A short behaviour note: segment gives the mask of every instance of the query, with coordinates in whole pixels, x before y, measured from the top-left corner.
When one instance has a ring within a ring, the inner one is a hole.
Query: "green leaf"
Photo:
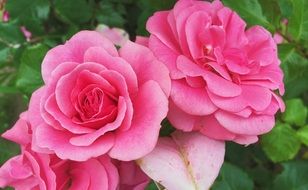
[[[248,175],[248,174],[243,171],[239,168],[234,165],[225,162],[222,167],[218,178],[215,182],[212,188],[212,190],[252,190],[253,188],[253,182]]]
[[[284,74],[284,79],[286,91],[285,98],[290,98],[297,97],[308,90],[308,79],[307,75],[308,71],[308,60],[293,51],[294,52],[291,52],[287,59],[282,63],[281,67],[283,68]]]
[[[151,183],[144,189],[147,190],[159,190],[156,185],[152,180]]]
[[[122,7],[116,7],[115,4],[110,3],[106,2],[102,2],[101,4],[100,2],[100,8],[98,13],[97,14],[97,19],[99,23],[105,24],[111,27],[123,27],[125,22],[125,20],[123,17],[124,12]],[[120,12],[119,10],[120,8]]]
[[[280,25],[281,17],[281,13],[279,5],[277,0],[258,0],[262,8],[264,16],[266,17],[269,23],[273,24],[276,28]]]
[[[148,32],[146,30],[146,23],[149,17],[153,15],[155,11],[168,10],[172,8],[176,2],[176,0],[159,0],[161,1],[153,0],[140,0],[138,3],[138,5],[142,12],[141,13],[138,18],[138,26],[136,32],[138,35],[142,35],[144,36],[148,35]]]
[[[298,152],[300,148],[300,144],[301,144],[298,138],[297,137],[296,132],[295,130],[291,128],[291,126],[287,124],[277,123],[276,125],[271,132],[267,134],[262,136],[261,141],[262,148],[268,157],[274,162],[279,162],[289,160],[294,158]]]
[[[69,23],[80,24],[88,22],[91,18],[93,10],[92,9],[89,5],[86,0],[55,0],[54,3],[55,9],[57,13],[63,21]]]
[[[0,93],[17,93],[20,91],[15,87],[13,87],[9,86],[11,87],[4,86],[0,86]]]
[[[10,52],[10,48],[8,47],[4,44],[0,43],[0,66],[1,64],[1,63],[9,61],[8,60],[8,59]]]
[[[16,1],[7,1],[5,5],[7,10],[9,11],[10,17],[14,19],[17,18],[22,20],[29,16],[32,17],[37,17],[40,19],[47,19],[49,12],[50,5],[48,0],[30,0],[32,1],[24,0],[20,0]]]
[[[261,25],[269,29],[274,30],[274,27],[271,25],[263,14],[261,6],[258,1],[259,0],[235,0],[237,1],[231,0],[223,0],[223,3],[230,8],[235,11],[250,25]]]
[[[9,12],[11,20],[12,19],[17,19],[19,24],[22,25],[26,26],[27,29],[32,32],[42,34],[43,32],[43,24],[42,26],[43,21],[47,19],[49,14],[50,8],[50,4],[48,0],[30,0],[32,1],[24,0],[19,0],[15,1],[7,1],[6,6],[6,8]]]
[[[308,146],[308,125],[305,126],[301,128],[297,131],[297,134],[301,142],[307,146]]]
[[[161,124],[162,126],[161,130],[160,131],[160,135],[158,136],[169,136],[173,131],[174,133],[175,129],[167,119],[164,119]]]
[[[294,10],[288,24],[288,28],[290,33],[296,41],[303,39],[303,40],[307,40],[308,36],[308,8],[307,10],[308,5],[308,1],[306,0],[292,0],[293,4],[293,10]]]
[[[286,101],[286,109],[282,116],[282,119],[286,122],[290,124],[294,124],[298,126],[302,126],[305,125],[307,116],[307,109],[301,99],[291,99]]]
[[[16,22],[12,22],[6,23],[0,22],[0,42],[4,43],[8,46],[14,46],[14,44],[21,43],[25,41],[25,39],[21,31],[19,26]]]
[[[40,69],[41,63],[45,55],[48,50],[48,46],[41,44],[37,44],[37,45],[27,48],[23,53],[21,59],[21,64],[19,70],[18,77],[16,82],[16,86],[21,89],[24,93],[30,94],[36,89],[41,86],[43,82],[41,76]]]
[[[283,171],[280,175],[278,175],[274,182],[274,185],[273,190],[307,190],[308,188],[308,162],[300,161],[295,161],[291,162],[285,163],[283,165],[284,170]]]
[[[291,15],[293,10],[293,7],[292,0],[279,0],[276,2],[278,2],[283,18],[284,18],[288,19]]]
[[[288,60],[294,51],[294,46],[291,44],[286,43],[282,44],[279,44],[278,47],[279,59],[280,57],[281,62],[283,62],[283,63]]]
[[[19,153],[19,149],[17,144],[13,143],[2,138],[0,138],[0,166],[6,161],[12,157],[18,154]]]

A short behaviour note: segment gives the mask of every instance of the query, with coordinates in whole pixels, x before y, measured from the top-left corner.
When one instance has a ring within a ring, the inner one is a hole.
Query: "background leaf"
[[[43,83],[41,76],[40,67],[41,69],[41,63],[45,55],[49,48],[45,45],[41,44],[37,44],[37,45],[29,47],[23,53],[21,59],[21,63],[16,83],[16,86],[29,95],[36,89],[42,85]]]
[[[223,4],[231,8],[235,11],[250,25],[261,25],[271,30],[274,28],[272,24],[268,22],[268,21],[264,15],[263,16],[262,8],[258,1],[256,0],[235,0],[237,1],[231,0],[222,0]]]
[[[60,18],[64,21],[68,23],[75,24],[81,24],[86,22],[90,20],[92,15],[93,10],[91,8],[87,2],[86,0],[55,0],[54,3],[55,9]]]
[[[307,116],[307,109],[303,103],[304,102],[300,99],[290,99],[286,101],[286,109],[282,116],[283,120],[288,123],[290,124],[294,124],[298,126],[302,126],[305,125]]]
[[[263,149],[268,157],[274,162],[279,162],[289,160],[295,157],[298,152],[300,148],[300,142],[298,138],[297,139],[296,130],[292,129],[290,125],[286,124],[278,123],[273,129],[272,131],[265,135],[261,137],[261,144]]]
[[[252,190],[253,188],[253,182],[248,175],[248,174],[243,171],[239,168],[229,163],[225,162],[222,167],[218,178],[214,185],[213,184],[212,190]]]
[[[296,41],[303,39],[303,40],[307,40],[308,36],[308,8],[307,10],[308,5],[308,1],[306,0],[292,0],[293,6],[293,10],[292,15],[289,21],[289,31]]]
[[[307,190],[308,188],[308,182],[307,178],[308,170],[308,162],[295,161],[293,162],[284,163],[283,166],[284,170],[283,171],[280,175],[278,175],[274,182],[274,185],[273,190]]]

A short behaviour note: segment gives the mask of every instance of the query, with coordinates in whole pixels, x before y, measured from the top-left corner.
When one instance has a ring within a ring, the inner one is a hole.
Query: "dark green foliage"
[[[253,189],[260,190],[308,190],[308,131],[307,116],[308,92],[308,0],[221,0],[224,4],[236,11],[247,23],[247,27],[255,25],[261,25],[267,29],[273,34],[280,34],[284,40],[278,47],[281,66],[285,74],[284,79],[286,90],[284,98],[287,107],[285,113],[277,115],[276,126],[271,132],[261,137],[260,143],[246,147],[233,143],[227,142],[225,162],[212,190],[249,190]],[[112,27],[124,28],[129,34],[133,41],[137,35],[148,35],[146,28],[146,21],[155,11],[171,9],[176,0],[8,0],[4,7],[10,14],[10,20],[6,23],[0,21],[0,133],[11,127],[18,118],[19,113],[25,110],[31,93],[42,85],[42,80],[40,71],[41,63],[48,49],[56,45],[64,42],[75,33],[83,29],[94,30],[98,24],[106,24]],[[12,143],[0,138],[0,165],[6,160],[19,152],[18,146]],[[168,120],[163,120],[160,136],[169,136],[174,130]],[[20,30],[21,26],[25,26],[33,34],[28,42]],[[154,190],[158,189],[156,184],[152,182],[146,190]],[[0,10],[0,17],[4,11]]]

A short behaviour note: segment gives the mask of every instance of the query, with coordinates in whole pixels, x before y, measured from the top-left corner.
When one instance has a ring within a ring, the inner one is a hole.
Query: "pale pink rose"
[[[282,96],[284,92],[283,73],[279,66],[280,62],[277,56],[277,47],[270,33],[260,26],[255,26],[246,30],[246,24],[237,14],[228,8],[224,7],[220,1],[209,2],[186,0],[180,0],[175,5],[171,11],[161,11],[154,14],[147,22],[147,29],[150,33],[149,47],[154,53],[169,69],[172,80],[171,99],[169,106],[168,118],[175,127],[184,131],[198,131],[214,139],[229,140],[242,144],[248,144],[256,142],[259,135],[269,132],[275,124],[274,116],[278,109],[284,110],[284,105],[281,98],[276,93],[277,88]]]
[[[103,35],[103,36],[107,38],[111,41],[116,45],[120,46],[120,47],[124,45],[126,41],[130,40],[129,39],[129,36],[127,32],[124,30],[120,28],[110,28],[106,25],[101,24],[97,26],[96,31]]]
[[[31,41],[30,40],[32,36],[32,33],[30,31],[29,32],[25,26],[21,26],[20,29],[22,32],[27,41]]]
[[[126,162],[120,161],[122,162],[116,162],[116,164],[119,174],[120,178],[119,185],[119,189],[122,190],[143,190],[146,188],[150,181],[150,179],[140,168],[134,161]]]
[[[148,153],[155,147],[161,126],[161,122],[167,114],[168,108],[168,98],[171,84],[168,70],[161,62],[157,61],[151,51],[147,48],[129,41],[118,52],[113,43],[95,31],[82,31],[75,35],[63,45],[58,46],[49,51],[44,59],[42,66],[42,74],[45,85],[33,94],[29,107],[30,113],[34,118],[30,119],[34,127],[34,146],[52,151],[62,159],[69,159],[77,161],[84,161],[92,157],[96,157],[107,153],[113,158],[125,161],[137,159]]]
[[[2,18],[3,23],[4,22],[8,22],[9,20],[9,12],[7,11],[3,11]]]
[[[84,162],[77,162],[59,159],[55,154],[43,154],[35,152],[32,150],[30,145],[32,132],[30,123],[28,121],[28,116],[31,118],[27,113],[23,113],[12,129],[9,130],[2,135],[6,139],[16,142],[22,146],[22,151],[21,155],[16,156],[7,161],[0,169],[0,187],[3,188],[7,186],[13,187],[17,190],[56,190],[61,189],[76,190],[80,189],[85,190],[95,190],[99,189],[104,190],[116,190],[119,183],[119,177],[117,169],[111,161],[110,157],[104,156],[93,159],[90,159]]]

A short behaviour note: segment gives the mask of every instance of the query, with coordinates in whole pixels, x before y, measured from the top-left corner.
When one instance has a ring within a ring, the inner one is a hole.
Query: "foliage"
[[[308,189],[308,126],[307,121],[308,85],[308,0],[221,0],[225,5],[230,7],[237,12],[247,22],[248,26],[261,25],[274,34],[278,34],[283,37],[283,43],[278,45],[280,61],[285,74],[286,92],[284,98],[286,105],[286,111],[276,117],[277,124],[271,132],[261,137],[261,143],[245,147],[232,143],[227,143],[226,161],[212,189],[217,190],[224,189],[228,190],[239,189],[282,189]],[[9,1],[5,4],[4,9],[0,10],[0,17],[6,9],[10,14],[10,22],[0,22],[0,132],[4,131],[14,124],[20,112],[25,109],[29,97],[34,90],[39,87],[42,82],[39,70],[44,54],[52,47],[67,40],[71,35],[80,30],[85,29],[93,30],[97,25],[102,23],[114,27],[120,27],[128,31],[132,40],[138,35],[148,35],[145,26],[146,21],[156,10],[165,10],[172,7],[176,0],[47,0],[22,0]],[[0,139],[0,164],[18,152],[16,145]],[[163,121],[164,129],[161,133],[164,137],[173,131],[168,121]],[[30,39],[26,39],[19,28],[24,25],[32,34]],[[156,184],[152,183],[147,189],[157,189]]]

